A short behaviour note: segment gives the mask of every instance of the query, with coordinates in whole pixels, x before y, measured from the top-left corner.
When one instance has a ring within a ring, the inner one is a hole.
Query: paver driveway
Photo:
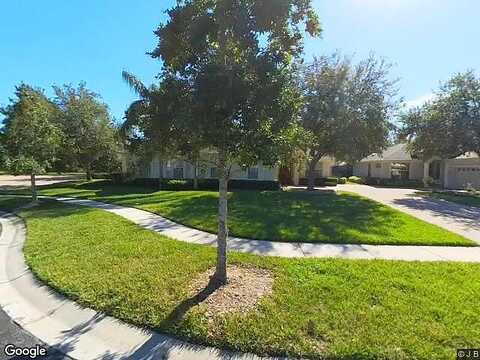
[[[416,217],[424,221],[434,224],[470,239],[480,244],[480,208],[472,207],[458,204],[439,199],[434,199],[426,196],[422,196],[418,190],[412,189],[381,188],[364,185],[338,185],[337,190],[355,193],[387,205]]]

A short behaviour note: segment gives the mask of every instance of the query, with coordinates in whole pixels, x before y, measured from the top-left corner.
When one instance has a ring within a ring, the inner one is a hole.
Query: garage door
[[[475,188],[480,188],[480,166],[465,166],[463,167],[456,167],[454,171],[454,179],[452,179],[452,185],[456,188],[465,188],[469,186],[473,186]]]

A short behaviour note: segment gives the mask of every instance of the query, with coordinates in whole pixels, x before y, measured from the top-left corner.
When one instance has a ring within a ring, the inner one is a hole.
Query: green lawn
[[[246,313],[218,316],[208,322],[201,307],[193,307],[174,323],[169,316],[186,299],[189,282],[214,264],[215,249],[171,240],[150,231],[142,229],[130,222],[107,212],[43,200],[41,207],[21,210],[19,214],[27,221],[28,239],[24,250],[28,264],[43,281],[80,303],[132,323],[163,331],[191,341],[260,354],[299,356],[321,359],[453,359],[456,348],[477,348],[480,341],[480,296],[480,264],[428,263],[327,259],[290,259],[258,257],[236,253],[230,255],[231,263],[254,265],[272,270],[274,277],[274,293],[262,301],[258,309]],[[0,209],[12,208],[12,198],[0,197]]]
[[[431,245],[475,246],[473,242],[463,237],[422,221],[389,207],[354,194],[345,193],[269,192],[240,191],[230,193],[229,210],[229,228],[231,236],[268,240],[290,242],[386,244]],[[76,185],[56,186],[41,190],[44,195],[84,197],[139,208],[159,214],[183,224],[213,233],[217,231],[217,209],[218,193],[208,191],[156,191],[141,187],[125,186],[112,186],[102,181]]]
[[[434,192],[428,195],[434,198],[441,199],[457,203],[463,205],[478,207],[480,207],[480,195],[457,195],[449,193],[438,192]]]

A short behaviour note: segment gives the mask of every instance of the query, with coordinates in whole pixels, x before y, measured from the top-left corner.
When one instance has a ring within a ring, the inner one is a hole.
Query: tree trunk
[[[227,249],[228,227],[227,223],[228,205],[228,198],[227,200],[228,192],[227,188],[228,186],[228,173],[226,168],[225,153],[220,151],[219,158],[219,192],[218,215],[218,225],[217,248],[217,259],[215,277],[215,282],[217,286],[225,285],[227,282]]]
[[[198,162],[196,161],[194,161],[193,172],[194,172],[193,177],[193,186],[194,190],[198,190],[198,174],[197,176]]]
[[[309,162],[308,169],[308,183],[307,190],[309,191],[313,191],[315,186],[315,170],[317,163],[318,165],[319,158],[315,157]]]
[[[90,165],[89,164],[86,168],[86,180],[88,181],[92,180],[92,174]]]
[[[31,187],[32,197],[32,201],[35,202],[37,201],[37,196],[36,181],[36,177],[35,173],[32,173],[31,176]]]
[[[160,191],[162,189],[163,177],[163,161],[159,159],[159,182],[158,187]]]

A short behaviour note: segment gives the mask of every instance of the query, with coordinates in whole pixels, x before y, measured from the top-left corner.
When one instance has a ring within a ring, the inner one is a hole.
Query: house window
[[[210,170],[210,177],[212,178],[216,178],[218,177],[217,172],[217,168],[215,167],[211,167]]]
[[[380,163],[376,163],[376,168],[378,169],[382,168],[382,164]]]
[[[174,179],[183,179],[184,177],[184,169],[180,167],[178,168],[174,168],[173,175]]]
[[[256,167],[252,167],[254,168],[248,168],[248,179],[258,179],[258,168]]]

